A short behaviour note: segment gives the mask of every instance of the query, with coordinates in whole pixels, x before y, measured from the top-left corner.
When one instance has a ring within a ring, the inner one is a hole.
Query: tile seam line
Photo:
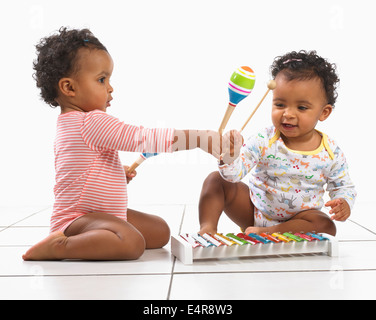
[[[33,216],[34,215],[35,215],[51,207],[52,206],[47,206],[49,207],[46,207],[38,211],[31,214],[26,217],[22,218],[22,219],[15,222],[7,226],[0,230],[0,232],[1,232],[8,229],[9,228],[10,228],[19,223]]]
[[[324,269],[318,270],[305,270],[267,271],[227,271],[205,272],[182,272],[174,273],[174,275],[180,275],[213,274],[217,275],[224,274],[272,274],[281,273],[279,274],[288,273],[313,273],[336,272],[365,272],[376,271],[376,268],[363,269],[357,268],[352,269],[339,269],[328,270]],[[101,276],[105,277],[120,276],[143,276],[170,275],[170,273],[153,273],[131,274],[126,273],[122,274],[101,274],[53,274],[35,275],[31,274],[27,275],[0,275],[0,278],[19,278],[42,277],[50,278],[55,277],[97,277]]]
[[[170,298],[172,286],[174,274],[174,272],[176,261],[176,257],[173,257],[173,261],[171,271],[170,277],[170,281],[167,294],[166,300],[170,300]],[[185,203],[181,220],[179,227],[178,234],[182,233],[181,232],[182,226],[183,224],[186,211],[187,206]]]
[[[0,275],[0,278],[15,277],[21,278],[36,277],[89,277],[97,277],[101,276],[105,277],[122,276],[160,276],[158,275],[166,276],[170,275],[169,271],[164,273],[142,273],[134,274],[130,273],[106,274],[95,273],[91,274],[45,274],[35,275],[31,274],[19,275],[11,275],[13,274],[5,275]]]
[[[372,271],[376,271],[376,268],[371,268],[363,269],[359,268],[347,269],[336,269],[331,269],[309,270],[288,270],[264,271],[258,270],[260,271],[221,271],[209,272],[205,271],[183,272],[175,272],[175,275],[204,274],[259,274],[270,274],[275,273],[273,274],[279,273],[283,274],[284,273],[309,273],[338,272],[360,272],[365,271],[363,272]]]
[[[369,229],[364,226],[353,220],[350,219],[348,220],[355,224],[371,233],[375,235],[376,235],[376,233],[373,231]]]

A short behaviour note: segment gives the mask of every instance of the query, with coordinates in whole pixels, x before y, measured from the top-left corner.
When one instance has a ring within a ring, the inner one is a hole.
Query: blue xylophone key
[[[212,243],[206,240],[198,234],[196,233],[192,234],[191,235],[192,238],[203,246],[206,247],[215,246]]]
[[[310,232],[306,233],[307,235],[315,238],[321,241],[325,240],[329,240],[329,239],[318,234],[314,233],[308,233]]]
[[[272,241],[265,238],[254,233],[249,233],[248,236],[257,240],[265,244],[269,243],[273,242]]]

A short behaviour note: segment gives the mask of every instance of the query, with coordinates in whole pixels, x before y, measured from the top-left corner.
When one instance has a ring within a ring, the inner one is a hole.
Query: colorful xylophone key
[[[250,243],[244,239],[241,238],[237,236],[232,233],[228,233],[227,235],[226,233],[226,236],[235,242],[239,245],[247,245]]]
[[[180,237],[184,239],[186,241],[191,245],[192,245],[193,249],[194,248],[202,246],[194,240],[188,233],[184,233],[186,234],[181,234]]]
[[[243,233],[239,233],[237,236],[241,238],[242,238],[247,241],[251,244],[253,245],[259,243],[261,243],[255,239],[252,238]]]
[[[279,243],[282,241],[277,238],[269,234],[265,233],[264,233],[259,234],[267,239],[271,240],[272,242]]]
[[[311,233],[310,232],[306,233],[306,234],[312,237],[316,238],[321,241],[325,240],[329,240],[329,239],[318,234],[314,233]]]
[[[288,243],[288,242],[292,242],[293,240],[288,237],[285,236],[279,233],[276,232],[271,235],[275,237],[278,239],[283,242]]]
[[[215,246],[212,243],[206,240],[200,235],[197,233],[195,233],[191,235],[193,239],[201,245],[206,248],[211,246]]]
[[[265,238],[260,235],[258,235],[254,233],[249,233],[248,236],[256,240],[262,242],[260,243],[267,244],[272,242],[272,241]]]
[[[313,241],[317,240],[316,241],[319,239],[310,236],[301,232],[300,233],[296,233],[294,234],[310,242]]]
[[[237,243],[225,236],[221,233],[217,233],[214,235],[215,239],[216,239],[222,242],[226,245],[229,246],[236,245]]]
[[[305,239],[300,237],[296,235],[291,233],[292,232],[287,232],[283,233],[283,235],[291,239],[296,242],[299,242],[306,241]]]
[[[210,242],[215,246],[218,247],[224,245],[224,243],[216,239],[210,235],[206,233],[201,236],[206,240]]]

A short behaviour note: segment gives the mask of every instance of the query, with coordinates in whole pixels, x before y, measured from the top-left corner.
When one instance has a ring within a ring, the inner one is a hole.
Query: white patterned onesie
[[[287,148],[280,136],[280,132],[272,126],[249,138],[242,148],[239,156],[232,164],[219,166],[220,175],[229,182],[238,182],[249,173],[249,182],[250,196],[254,206],[255,226],[264,227],[275,225],[288,220],[301,211],[312,209],[320,210],[324,203],[323,196],[325,192],[325,185],[331,199],[344,198],[352,209],[356,196],[356,192],[349,176],[347,163],[343,153],[336,143],[323,133],[319,132],[322,137],[321,145],[315,151],[297,151]]]

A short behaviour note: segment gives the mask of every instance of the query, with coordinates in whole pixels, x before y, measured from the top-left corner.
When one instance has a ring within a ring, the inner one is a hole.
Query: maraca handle
[[[229,103],[224,117],[218,131],[222,136],[223,134],[223,132],[230,118],[232,113],[234,110],[236,106],[235,104]]]
[[[145,158],[141,156],[128,168],[128,172],[131,173],[145,160]]]

